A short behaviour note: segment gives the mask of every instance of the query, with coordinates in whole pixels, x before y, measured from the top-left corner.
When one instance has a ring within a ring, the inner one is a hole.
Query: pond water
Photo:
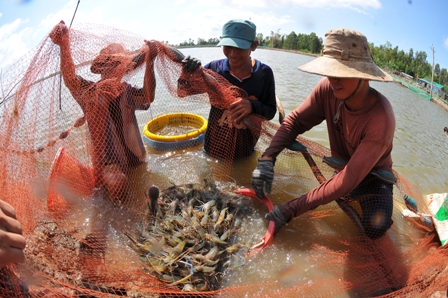
[[[443,132],[443,128],[448,125],[448,112],[431,102],[426,100],[408,89],[398,84],[390,83],[371,82],[371,86],[386,96],[390,101],[394,109],[396,120],[396,130],[392,155],[394,164],[393,168],[417,186],[423,194],[439,192],[448,192],[448,143],[448,139]],[[276,82],[276,93],[283,105],[286,114],[288,114],[304,101],[316,83],[320,80],[321,76],[305,73],[298,70],[298,66],[302,65],[314,59],[314,57],[286,52],[261,49],[257,49],[251,56],[269,65],[273,70]],[[185,54],[198,58],[205,64],[215,59],[224,58],[221,47],[214,48],[188,48],[180,50]],[[328,147],[328,141],[325,122],[303,135],[311,140]]]
[[[448,139],[443,132],[443,128],[448,125],[448,115],[446,111],[398,84],[371,82],[371,86],[386,96],[392,104],[397,122],[392,156],[394,162],[393,169],[417,186],[423,195],[438,192],[448,192],[448,168],[444,166],[448,163]],[[318,269],[310,260],[313,252],[309,249],[320,234],[307,216],[294,219],[275,238],[272,244],[246,263],[241,270],[228,277],[228,284],[233,286],[266,283],[266,287],[287,288],[293,285],[313,285],[314,281],[327,278],[338,281],[340,273]],[[321,77],[299,71],[296,67],[311,61],[314,57],[287,52],[259,49],[253,53],[253,57],[271,66],[274,72],[276,83],[276,93],[283,105],[287,115],[306,99],[311,90]],[[154,184],[166,185],[174,182],[178,184],[199,182],[194,178],[211,176],[210,167],[217,162],[203,153],[201,146],[177,152],[168,151],[160,152],[148,148],[147,168],[149,173],[142,169],[142,174]],[[341,217],[326,218],[324,223],[328,228],[327,234],[334,237],[349,236],[354,230],[346,227],[351,225],[350,219],[341,212]],[[237,165],[231,175],[241,187],[250,187],[251,172],[256,165],[256,156]],[[224,57],[221,48],[187,48],[181,50],[184,54],[199,58],[204,65],[212,60]],[[307,138],[328,148],[328,141],[325,122],[303,135]],[[283,189],[275,184],[271,200],[276,204],[282,202],[284,198],[300,192],[291,185]],[[415,232],[412,228],[395,223],[389,234],[396,241],[411,241],[407,238],[399,236],[402,232],[411,234]],[[152,117],[158,116],[157,99],[149,112]],[[206,116],[206,112],[198,110],[199,115]],[[261,285],[258,294],[262,295],[264,289]],[[277,121],[277,116],[271,121]]]

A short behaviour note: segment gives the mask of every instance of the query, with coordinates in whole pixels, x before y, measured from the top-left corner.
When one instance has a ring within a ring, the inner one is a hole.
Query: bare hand
[[[22,231],[21,224],[17,220],[15,211],[13,207],[9,204],[1,200],[0,201],[0,267],[14,263],[24,262],[25,256],[23,251],[26,245],[26,240],[22,235]]]
[[[242,120],[245,117],[252,113],[252,105],[249,99],[241,99],[229,105],[230,115],[231,113],[232,122],[239,124]]]
[[[54,27],[49,36],[53,43],[58,44],[56,45],[61,45],[63,37],[64,36],[67,34],[68,30],[68,29],[63,20],[61,20],[60,23],[59,23]]]
[[[156,57],[158,53],[158,49],[157,42],[153,40],[147,41],[149,40],[145,40],[145,42],[148,47],[148,61],[153,61]]]

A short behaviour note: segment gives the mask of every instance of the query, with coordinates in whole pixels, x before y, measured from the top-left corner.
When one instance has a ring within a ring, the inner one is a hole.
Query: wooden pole
[[[434,75],[434,55],[435,51],[433,46],[431,46],[431,49],[433,54],[432,57],[433,55],[432,70],[432,76],[430,90],[430,100],[432,100],[433,83]]]

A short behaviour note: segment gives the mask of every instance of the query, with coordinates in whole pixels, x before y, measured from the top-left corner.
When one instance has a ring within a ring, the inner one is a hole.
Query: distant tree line
[[[418,51],[414,52],[412,48],[407,52],[399,50],[398,46],[393,47],[389,41],[384,45],[376,46],[372,43],[369,43],[370,49],[375,62],[378,66],[390,72],[403,72],[415,78],[432,78],[432,64],[427,62],[427,54],[423,51]],[[323,40],[313,32],[310,34],[297,34],[293,31],[288,34],[280,34],[280,28],[277,32],[271,31],[270,36],[265,36],[261,33],[257,34],[256,38],[259,42],[259,47],[265,47],[295,51],[319,55],[323,47]],[[441,68],[438,63],[434,65],[434,82],[438,83],[445,86],[445,90],[448,90],[448,73],[446,68]],[[177,46],[214,46],[218,44],[220,38],[211,38],[207,40],[202,38],[198,38],[197,42],[191,39],[183,42]]]
[[[294,31],[287,35],[280,35],[279,30],[276,32],[271,31],[271,35],[265,37],[262,33],[258,33],[256,38],[259,42],[259,46],[264,47],[292,50],[309,53],[316,54],[320,53],[323,46],[322,38],[319,38],[314,32],[310,34],[301,34],[297,35]],[[190,38],[188,41],[181,42],[178,46],[181,47],[204,46],[214,46],[218,44],[220,39],[218,38],[210,38],[206,40],[202,38],[198,38],[196,42]]]
[[[387,41],[386,45],[374,46],[373,42],[369,45],[376,64],[388,71],[397,71],[405,73],[414,77],[415,78],[427,78],[431,80],[432,76],[432,62],[431,64],[427,62],[427,54],[423,51],[415,51],[411,48],[408,53],[398,49],[398,46],[392,47],[391,43]],[[441,68],[438,63],[434,65],[434,82],[444,85],[446,90],[448,89],[448,74],[446,68]]]
[[[206,40],[202,38],[198,38],[197,42],[195,44],[195,41],[190,38],[188,41],[181,42],[178,46],[183,47],[205,46],[215,46],[219,43],[220,39],[218,38],[210,38],[207,40]]]

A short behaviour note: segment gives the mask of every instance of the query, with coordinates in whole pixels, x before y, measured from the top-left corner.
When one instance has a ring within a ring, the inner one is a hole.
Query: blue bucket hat
[[[236,47],[242,49],[248,49],[256,39],[256,28],[255,24],[248,20],[240,19],[235,19],[229,21],[223,26],[221,39],[217,46],[227,46]]]

